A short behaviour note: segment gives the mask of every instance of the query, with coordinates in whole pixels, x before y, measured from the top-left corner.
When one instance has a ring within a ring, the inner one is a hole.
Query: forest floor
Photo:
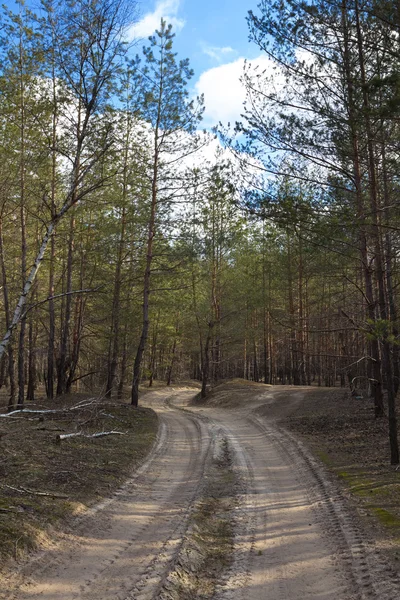
[[[61,457],[80,437],[54,443],[55,427],[70,431],[72,423],[51,420],[27,422],[26,436],[32,436],[30,452],[35,452],[34,434],[45,436],[57,463],[52,480],[46,479],[48,463],[44,463],[43,471],[22,484],[22,478],[10,486],[21,490],[8,506],[17,507],[27,498],[46,507],[50,514],[65,498],[28,495],[27,490],[53,492],[69,495],[75,490],[74,479],[59,483],[56,474],[63,471],[79,471],[79,478],[98,492],[98,503],[80,501],[77,517],[69,520],[69,528],[54,528],[31,557],[16,556],[0,580],[0,598],[6,600],[246,600],[397,600],[400,596],[398,510],[399,473],[389,465],[385,422],[374,420],[369,401],[352,399],[342,390],[269,386],[237,380],[217,386],[205,404],[200,403],[194,387],[160,388],[146,393],[141,403],[148,408],[133,412],[128,406],[111,407],[105,411],[126,422],[130,412],[147,422],[149,443],[154,437],[154,410],[158,415],[159,432],[150,452],[130,476],[127,455],[125,482],[113,493],[107,493],[108,477],[114,477],[114,445],[128,445],[128,436],[113,436],[97,439],[82,438],[84,442],[95,447],[92,460],[82,464],[75,453],[77,464],[62,462]],[[38,509],[27,504],[15,514],[24,516]],[[122,422],[115,426],[106,421],[101,427],[122,430]],[[31,461],[25,456],[30,472],[37,461]],[[18,459],[18,447],[13,448],[13,461]],[[1,489],[2,498],[15,490]],[[109,448],[103,455],[103,443]]]
[[[151,409],[142,408],[133,412],[128,404],[112,402],[86,394],[72,394],[52,402],[43,399],[34,405],[27,403],[25,413],[8,415],[6,411],[6,398],[1,409],[0,426],[0,554],[1,562],[10,557],[16,560],[24,557],[27,552],[50,543],[52,530],[66,527],[72,518],[85,513],[88,508],[117,489],[130,475],[133,468],[145,458],[155,440],[158,426],[157,416]],[[58,436],[81,432],[87,435],[118,430],[119,433],[95,438],[79,436],[60,440]]]
[[[375,419],[372,399],[352,396],[348,390],[315,388],[308,391],[304,396],[302,402],[281,421],[285,427],[305,440],[308,446],[334,474],[357,510],[376,547],[384,551],[391,561],[400,562],[400,467],[390,465],[390,455],[387,418]]]

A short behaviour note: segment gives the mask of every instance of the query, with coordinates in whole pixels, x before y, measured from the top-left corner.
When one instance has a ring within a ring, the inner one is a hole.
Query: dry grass
[[[35,548],[51,526],[63,527],[67,525],[71,516],[81,513],[88,507],[107,496],[128,477],[135,465],[142,461],[154,442],[157,429],[157,415],[149,409],[132,409],[128,404],[113,402],[107,403],[95,401],[82,410],[67,411],[55,414],[17,416],[13,418],[0,418],[0,555],[2,559],[12,556],[17,558],[27,551]],[[40,404],[28,408],[53,409],[67,409],[90,397],[87,395],[71,395],[50,403],[42,400]],[[91,433],[111,430],[118,430],[126,434],[94,438],[76,437],[56,443],[57,434],[79,432]],[[44,497],[37,492],[49,494]]]
[[[205,404],[208,406],[217,406],[223,408],[231,408],[242,407],[246,402],[246,400],[253,400],[255,395],[265,392],[270,386],[238,378],[222,382],[215,386],[207,396],[206,399],[201,399],[200,394],[194,399],[194,404],[198,405]]]
[[[234,532],[234,513],[237,503],[238,484],[232,467],[230,453],[227,440],[220,440],[219,454],[208,467],[206,474],[204,487],[200,498],[191,517],[188,530],[175,567],[169,575],[160,595],[160,600],[194,600],[199,599],[210,600],[215,597],[216,586],[221,579],[222,572],[231,564],[233,548]]]
[[[330,389],[320,390],[316,389],[305,395],[304,401],[292,414],[283,421],[285,426],[304,437],[308,444],[321,459],[334,473],[353,499],[378,545],[389,550],[395,558],[400,556],[400,471],[390,465],[390,457],[387,418],[375,419],[371,399],[355,399],[347,391]]]

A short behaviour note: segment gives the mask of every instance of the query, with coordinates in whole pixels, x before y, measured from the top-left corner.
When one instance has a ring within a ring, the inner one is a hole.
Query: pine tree
[[[162,19],[160,29],[150,39],[150,45],[144,48],[144,66],[138,58],[134,66],[137,84],[142,93],[139,106],[139,114],[151,126],[152,146],[152,157],[148,166],[151,185],[150,214],[148,221],[146,260],[143,282],[143,290],[142,329],[134,363],[131,402],[136,407],[138,403],[140,373],[150,325],[150,311],[151,276],[154,239],[157,231],[156,220],[160,212],[160,203],[167,207],[172,203],[174,195],[174,166],[194,151],[198,142],[195,132],[203,111],[201,98],[197,103],[188,99],[187,83],[193,75],[188,60],[177,61],[172,49],[174,35],[170,26]]]

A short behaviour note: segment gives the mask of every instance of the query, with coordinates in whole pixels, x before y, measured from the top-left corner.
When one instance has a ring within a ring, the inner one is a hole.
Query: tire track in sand
[[[399,583],[391,570],[369,544],[346,500],[336,485],[329,479],[323,466],[295,436],[278,426],[275,419],[260,418],[255,411],[263,400],[259,395],[252,405],[250,396],[246,410],[219,409],[214,407],[192,408],[196,415],[199,410],[224,426],[229,441],[236,454],[236,465],[243,482],[242,518],[238,518],[234,562],[230,571],[221,582],[215,600],[296,600],[300,599],[349,600],[398,600],[400,593]],[[263,396],[269,405],[279,388],[268,390]],[[299,402],[299,392],[293,390],[294,401]]]
[[[146,396],[146,403],[157,409],[161,425],[159,439],[150,457],[127,483],[110,499],[102,503],[79,520],[73,534],[64,537],[52,552],[45,552],[21,567],[18,584],[11,578],[8,588],[3,590],[0,597],[6,600],[93,600],[138,600],[154,598],[179,551],[192,507],[199,492],[211,442],[211,435],[206,424],[193,415],[183,415],[167,406],[164,392],[152,392]],[[180,395],[192,395],[192,391],[179,391]]]

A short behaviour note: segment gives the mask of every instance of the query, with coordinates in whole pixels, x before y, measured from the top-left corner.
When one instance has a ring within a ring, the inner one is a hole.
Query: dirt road
[[[276,418],[288,412],[300,402],[306,390],[260,387],[248,389],[231,402],[229,397],[223,406],[192,407],[187,405],[194,393],[189,389],[161,390],[146,395],[145,404],[158,412],[160,420],[159,438],[147,460],[117,494],[94,509],[76,524],[72,533],[56,540],[54,548],[31,559],[6,581],[0,597],[5,600],[148,600],[167,597],[164,582],[179,561],[182,545],[190,534],[190,518],[211,472],[210,466],[221,438],[226,441],[237,482],[235,508],[232,518],[234,540],[231,564],[216,583],[212,596],[217,600],[347,600],[364,599],[394,600],[400,598],[398,583],[389,574],[384,563],[365,540],[338,489],[326,476],[322,467],[299,441],[278,426]]]

